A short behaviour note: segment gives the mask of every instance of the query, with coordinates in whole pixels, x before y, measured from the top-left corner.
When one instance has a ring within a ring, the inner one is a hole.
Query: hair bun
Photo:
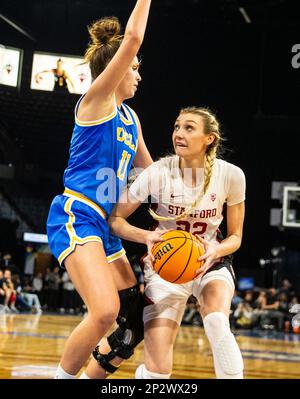
[[[120,34],[121,26],[118,18],[114,17],[106,17],[94,22],[91,26],[87,27],[93,44],[98,45],[104,45],[114,40]]]

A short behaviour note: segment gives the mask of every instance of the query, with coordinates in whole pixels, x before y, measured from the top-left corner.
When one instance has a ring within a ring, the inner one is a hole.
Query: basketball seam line
[[[178,236],[169,238],[166,240],[170,241],[174,239],[180,238],[184,238],[194,241],[196,240],[194,238],[186,237],[185,235],[183,236]],[[157,249],[155,248],[164,242],[162,241],[161,241],[156,243],[155,243],[152,248],[151,251],[153,251]],[[191,234],[193,233],[188,233]]]
[[[171,254],[170,255],[164,262],[161,266],[157,273],[159,274],[167,261],[180,249],[184,246],[187,240],[187,237],[184,237],[185,239],[184,243],[179,247]],[[182,238],[181,236],[180,238]]]
[[[171,282],[174,283],[185,273],[185,272],[191,258],[191,257],[193,250],[193,245],[191,245],[191,248],[190,252],[189,257],[185,266],[181,274],[173,281]],[[191,241],[193,241],[192,239]]]

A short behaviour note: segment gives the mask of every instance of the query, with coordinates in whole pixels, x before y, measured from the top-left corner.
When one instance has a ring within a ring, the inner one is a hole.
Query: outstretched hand
[[[200,263],[204,261],[203,265],[198,269],[196,270],[195,275],[195,279],[201,278],[213,265],[215,261],[218,257],[216,249],[216,245],[210,242],[195,234],[195,235],[200,242],[203,247],[204,247],[205,253],[197,259]]]

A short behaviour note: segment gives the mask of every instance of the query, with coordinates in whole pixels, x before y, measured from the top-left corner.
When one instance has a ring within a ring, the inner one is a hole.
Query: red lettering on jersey
[[[180,207],[179,206],[175,206],[176,211],[175,214],[176,216],[179,215],[179,211]]]
[[[211,217],[216,216],[217,212],[217,208],[212,208],[214,209],[202,210],[195,210],[188,216],[195,218],[199,218],[203,219]]]
[[[203,209],[200,213],[199,217],[203,219],[207,216],[204,215],[206,215],[206,211],[204,210]]]
[[[189,214],[190,217],[194,218],[198,218],[203,219],[212,217],[216,216],[217,212],[217,208],[212,208],[214,209],[200,210],[194,210],[193,213]],[[180,215],[185,212],[185,208],[183,207],[172,205],[168,205],[168,210],[169,214],[174,215]]]
[[[169,213],[173,215],[174,213],[174,206],[173,205],[169,205],[168,210],[169,208]]]

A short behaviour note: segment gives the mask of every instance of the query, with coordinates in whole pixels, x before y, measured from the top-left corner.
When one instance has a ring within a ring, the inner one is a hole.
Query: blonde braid
[[[209,147],[205,155],[204,170],[204,194],[207,192],[210,182],[212,176],[212,172],[216,157],[217,153],[217,147],[215,146],[211,147]]]
[[[173,220],[176,221],[181,219],[185,217],[190,214],[201,201],[208,190],[212,175],[213,169],[214,164],[217,156],[217,152],[222,138],[219,131],[219,124],[215,116],[211,113],[209,109],[205,108],[190,107],[182,109],[180,113],[192,113],[197,114],[203,117],[205,124],[205,134],[213,133],[215,136],[214,140],[207,149],[206,151],[204,163],[204,182],[203,187],[199,188],[199,193],[196,197],[193,203],[180,215],[175,216],[171,217],[166,217],[158,215],[149,207],[149,213],[155,220],[160,221],[169,221]]]

